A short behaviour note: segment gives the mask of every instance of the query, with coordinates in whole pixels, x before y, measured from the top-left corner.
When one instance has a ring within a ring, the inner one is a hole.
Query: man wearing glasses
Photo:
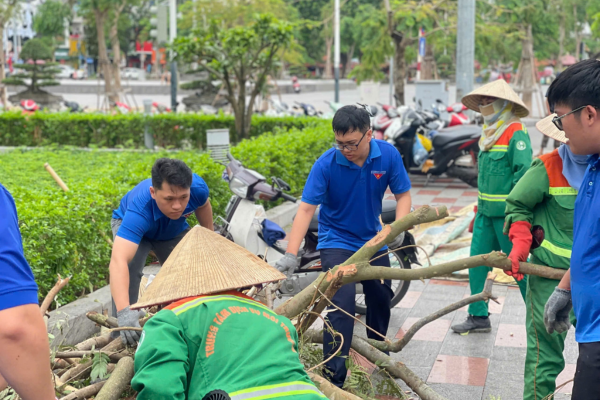
[[[569,269],[548,300],[544,312],[544,322],[548,331],[560,334],[567,331],[570,327],[569,312],[573,308],[577,323],[575,337],[580,346],[572,396],[572,400],[598,399],[600,390],[600,235],[597,230],[600,225],[600,182],[598,170],[600,169],[600,60],[590,59],[578,63],[568,68],[553,82],[548,91],[548,102],[557,115],[553,119],[554,125],[560,130],[564,131],[569,147],[574,154],[589,155],[588,166],[579,190],[575,204],[573,231],[573,244]]]
[[[335,136],[333,148],[325,152],[314,164],[305,186],[300,206],[291,231],[286,255],[276,265],[281,272],[293,271],[298,265],[297,253],[316,209],[320,204],[319,221],[319,248],[321,257],[322,270],[326,271],[347,260],[382,229],[379,218],[382,210],[382,201],[388,186],[397,199],[396,219],[404,217],[411,210],[410,182],[399,153],[393,146],[384,141],[373,139],[369,114],[365,109],[351,105],[340,108],[333,118],[332,125]],[[344,341],[341,351],[329,333],[324,333],[323,348],[325,360],[337,352],[336,357],[326,363],[327,377],[335,386],[342,387],[347,373],[345,362],[349,353],[355,320],[339,311],[328,312],[328,319],[334,330],[343,335]],[[362,281],[367,307],[366,324],[382,335],[386,335],[390,317],[390,302],[393,295],[389,281]],[[351,315],[355,313],[355,284],[349,284],[340,288],[333,298],[333,303]],[[390,266],[388,257],[377,258],[371,265]],[[381,337],[368,330],[367,336],[378,341]],[[393,243],[401,244],[402,236]],[[388,250],[384,247],[378,255]]]

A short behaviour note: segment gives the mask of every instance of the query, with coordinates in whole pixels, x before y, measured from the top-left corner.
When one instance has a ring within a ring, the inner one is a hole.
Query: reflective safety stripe
[[[549,190],[549,194],[555,196],[577,195],[578,194],[578,190],[571,187],[550,187]]]
[[[483,200],[484,201],[501,202],[505,201],[508,196],[509,195],[493,195],[479,192],[479,199]]]
[[[282,397],[294,395],[313,394],[326,399],[326,396],[321,393],[317,387],[310,383],[299,381],[294,382],[256,387],[237,391],[229,394],[231,400],[257,400]]]
[[[572,251],[567,249],[560,248],[546,240],[543,240],[540,246],[545,249],[556,255],[570,259]]]
[[[261,308],[272,313],[274,312],[267,307],[262,305],[257,302],[253,302],[236,296],[230,295],[222,295],[218,296],[212,296],[202,297],[183,304],[179,306],[172,309],[172,310],[176,315],[180,315],[182,313],[201,305],[202,304],[216,301],[229,300],[233,300],[248,304],[254,307]]]
[[[508,145],[495,145],[488,151],[493,152],[507,152],[508,150]]]

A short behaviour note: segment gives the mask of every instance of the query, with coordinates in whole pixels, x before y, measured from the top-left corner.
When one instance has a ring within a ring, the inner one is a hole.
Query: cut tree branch
[[[324,378],[313,373],[308,371],[308,376],[322,393],[330,400],[362,400],[361,398],[338,387],[334,385]]]
[[[404,335],[401,339],[389,344],[384,342],[368,339],[368,343],[382,351],[397,352],[401,351],[421,328],[427,324],[439,318],[465,306],[478,301],[485,301],[493,299],[492,288],[496,275],[491,272],[489,272],[485,283],[484,290],[480,293],[461,300],[418,320]]]
[[[118,400],[126,389],[130,384],[134,374],[134,362],[132,357],[126,357],[119,360],[115,369],[98,394],[95,398],[97,400]]]
[[[44,299],[40,307],[41,315],[45,315],[48,310],[54,299],[61,289],[67,285],[70,279],[70,277],[63,279],[58,274],[58,280],[52,289],[48,293]]]
[[[380,367],[385,369],[394,378],[403,380],[408,386],[424,400],[448,400],[437,393],[407,367],[402,363],[393,361],[391,357],[378,350],[362,338],[353,335],[351,348],[366,358],[371,362]],[[323,336],[320,331],[312,330],[307,330],[304,336],[314,343],[323,344]]]
[[[102,388],[105,384],[107,380],[104,380],[83,388],[75,391],[66,396],[61,398],[61,400],[81,400],[95,396]]]

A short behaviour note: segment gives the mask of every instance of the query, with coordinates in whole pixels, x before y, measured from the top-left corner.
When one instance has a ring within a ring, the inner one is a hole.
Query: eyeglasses
[[[355,144],[340,144],[336,142],[333,143],[333,147],[338,150],[343,151],[344,149],[350,151],[356,151],[358,148],[361,142],[364,138],[366,134],[370,131],[370,129],[363,133],[363,134],[360,140]]]
[[[562,119],[567,116],[574,113],[579,111],[587,107],[589,105],[584,105],[582,106],[577,108],[571,111],[560,116],[557,116],[552,119],[552,121],[557,128],[561,131],[563,131],[563,128]],[[591,106],[597,109],[599,107],[595,106]]]

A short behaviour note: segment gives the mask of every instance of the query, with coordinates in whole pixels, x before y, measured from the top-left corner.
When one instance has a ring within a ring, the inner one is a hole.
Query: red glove
[[[469,226],[468,231],[468,232],[472,233],[473,231],[475,218],[478,210],[477,204],[476,206],[475,204],[474,209],[475,215]]]
[[[519,272],[519,262],[525,262],[529,255],[532,243],[531,224],[525,221],[519,221],[512,224],[509,231],[509,238],[513,245],[512,251],[508,257],[511,261],[512,265],[512,271],[504,271],[507,275],[512,276],[515,280],[519,281],[523,279],[524,275]]]

